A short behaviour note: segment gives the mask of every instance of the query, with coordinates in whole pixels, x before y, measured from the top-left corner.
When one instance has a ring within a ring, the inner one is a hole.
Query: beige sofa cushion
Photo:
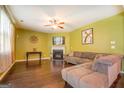
[[[90,59],[82,58],[76,57],[68,56],[64,58],[64,60],[70,63],[77,64],[85,63],[91,61]]]
[[[75,51],[74,53],[73,51],[73,56],[75,57],[79,57],[79,59],[82,55],[82,52]]]
[[[74,87],[77,87],[79,84],[80,77],[81,78],[84,76],[93,72],[92,70],[86,69],[82,67],[79,68],[73,69],[74,70],[69,70],[67,73],[67,82]]]
[[[79,81],[78,87],[81,88],[101,88],[108,87],[107,76],[107,75],[96,72],[92,72],[94,73],[91,73],[82,77]]]
[[[82,52],[81,58],[85,58],[93,60],[95,58],[96,54],[97,53],[91,52]]]
[[[92,70],[92,66],[93,62],[91,62],[93,61],[82,64],[78,65],[78,67],[81,67]]]
[[[94,59],[94,61],[99,58],[105,56],[111,55],[111,54],[100,53],[96,54],[96,55]]]
[[[65,68],[61,71],[62,75],[62,77],[66,82],[67,78],[67,72],[74,69],[79,68],[79,66],[77,65],[75,66]]]
[[[75,83],[74,83],[74,78],[76,78],[76,77],[79,78],[80,76],[83,76],[84,74],[88,74],[89,72],[93,72],[91,71],[91,65],[92,65],[92,62],[85,63],[80,65],[76,65],[77,66],[67,67],[67,68],[65,68],[62,70],[62,77],[66,81],[71,85],[71,84],[77,84],[77,82],[76,81],[79,81],[76,79]],[[74,77],[70,79],[69,77],[71,77],[67,75],[70,75],[75,77]],[[75,87],[78,85],[75,85]],[[82,68],[81,70],[80,68]],[[80,74],[79,76],[78,74]],[[71,80],[73,80],[72,82]],[[78,77],[77,76],[78,75]],[[68,73],[69,72],[69,73]],[[87,72],[88,72],[88,73]],[[68,81],[69,80],[69,81]]]

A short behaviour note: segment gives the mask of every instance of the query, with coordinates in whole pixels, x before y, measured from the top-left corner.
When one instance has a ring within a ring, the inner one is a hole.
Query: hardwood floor
[[[4,84],[8,84],[12,87],[21,88],[37,88],[35,87],[39,88],[42,87],[47,88],[45,87],[50,88],[50,87],[55,88],[60,88],[64,87],[64,82],[61,77],[61,69],[65,67],[71,66],[71,63],[69,66],[69,64],[64,65],[63,62],[59,61],[51,62],[49,60],[45,60],[43,61],[42,62],[42,66],[41,64],[40,66],[38,61],[33,62],[29,62],[28,68],[27,66],[26,68],[25,62],[16,63],[13,69],[9,74],[6,79],[1,83]]]
[[[26,68],[25,62],[22,62],[16,63],[12,70],[8,75],[7,77],[1,84],[5,85],[9,85],[9,87],[22,88],[63,88],[68,86],[65,86],[65,83],[61,76],[61,69],[66,67],[73,66],[72,64],[64,64],[63,62],[59,61],[52,62],[48,60],[44,60],[43,62],[42,60],[42,66],[41,64],[40,66],[38,61],[29,62],[28,68],[27,66]],[[116,81],[116,87],[124,87],[124,78],[123,74],[117,83]]]

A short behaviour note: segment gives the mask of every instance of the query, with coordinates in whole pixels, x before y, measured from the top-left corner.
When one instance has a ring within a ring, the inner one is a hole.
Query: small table
[[[26,63],[28,66],[28,59],[29,55],[35,54],[39,54],[39,64],[41,64],[41,58],[42,52],[26,52],[26,59],[27,59]]]

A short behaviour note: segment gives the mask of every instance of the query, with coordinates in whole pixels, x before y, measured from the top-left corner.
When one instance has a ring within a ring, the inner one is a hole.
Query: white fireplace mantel
[[[53,52],[53,50],[63,50],[64,55],[65,53],[65,46],[52,46],[51,51],[52,54]]]

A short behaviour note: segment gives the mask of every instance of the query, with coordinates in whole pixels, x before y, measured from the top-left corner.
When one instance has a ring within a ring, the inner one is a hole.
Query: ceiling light
[[[55,25],[51,26],[55,29],[57,28],[57,25]]]
[[[64,29],[64,26],[65,22],[57,19],[55,18],[51,18],[53,19],[48,20],[49,23],[43,26],[50,26],[55,29],[60,28],[60,29]]]

